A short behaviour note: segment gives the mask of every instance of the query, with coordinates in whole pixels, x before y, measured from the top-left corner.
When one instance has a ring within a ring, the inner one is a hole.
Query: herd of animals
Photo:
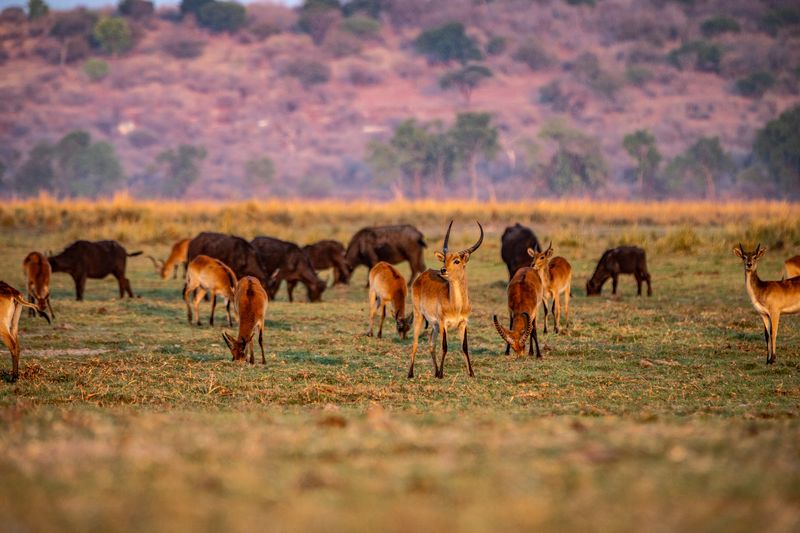
[[[424,260],[425,236],[411,224],[362,228],[353,236],[346,248],[335,240],[324,240],[304,247],[272,237],[257,237],[250,241],[234,235],[208,232],[176,242],[165,261],[149,256],[163,279],[176,278],[181,264],[186,278],[183,292],[189,323],[200,324],[199,305],[207,294],[212,304],[209,324],[213,325],[217,295],[225,302],[228,325],[233,326],[231,303],[238,322],[238,335],[221,334],[235,361],[247,360],[254,365],[256,332],[262,363],[266,363],[263,345],[264,323],[269,300],[274,299],[281,283],[285,280],[290,303],[297,283],[305,284],[309,301],[319,301],[328,283],[318,277],[318,270],[333,269],[333,284],[347,284],[354,270],[361,265],[368,267],[369,336],[373,335],[376,314],[381,313],[377,336],[381,338],[387,307],[390,303],[397,331],[404,340],[413,327],[413,342],[408,377],[412,379],[421,330],[430,327],[429,339],[435,377],[443,378],[449,331],[457,332],[469,375],[474,376],[468,348],[468,320],[471,310],[466,271],[470,258],[483,243],[484,231],[478,222],[479,237],[471,247],[456,251],[448,249],[452,220],[445,234],[442,250],[434,253],[442,268],[427,270]],[[518,223],[505,229],[501,239],[501,256],[508,268],[509,280],[507,287],[509,325],[506,329],[494,314],[493,324],[506,345],[505,354],[534,355],[541,357],[537,333],[538,308],[543,308],[543,332],[547,332],[548,305],[556,334],[561,328],[561,299],[563,295],[565,320],[568,320],[573,268],[565,257],[555,256],[552,244],[544,251],[532,230]],[[27,285],[28,298],[4,281],[0,281],[0,336],[12,355],[12,381],[18,379],[20,347],[17,327],[23,308],[48,320],[55,317],[50,299],[50,274],[64,272],[74,279],[77,300],[82,300],[87,279],[100,279],[112,274],[118,281],[120,298],[133,297],[133,289],[125,274],[127,258],[140,255],[144,252],[129,253],[117,241],[90,241],[78,240],[54,256],[31,251],[22,263]],[[746,291],[763,321],[768,364],[773,363],[780,315],[800,312],[800,255],[786,260],[781,281],[762,281],[756,273],[757,263],[767,250],[759,245],[753,252],[746,252],[741,244],[732,251],[743,260]],[[635,246],[623,246],[605,250],[585,288],[588,296],[600,294],[605,281],[612,278],[612,293],[616,294],[619,274],[632,274],[637,282],[637,294],[641,297],[643,281],[647,284],[647,295],[652,296],[651,278],[647,268],[645,250]],[[408,282],[393,265],[407,261],[412,271]],[[412,311],[407,316],[405,310],[409,286],[412,294]],[[441,357],[437,359],[437,338],[441,333]]]

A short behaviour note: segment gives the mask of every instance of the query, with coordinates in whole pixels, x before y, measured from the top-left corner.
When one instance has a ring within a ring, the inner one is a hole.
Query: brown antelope
[[[197,325],[200,325],[199,304],[208,290],[211,298],[211,312],[209,324],[213,326],[217,293],[224,298],[229,326],[232,326],[230,307],[237,284],[236,277],[232,270],[226,265],[217,259],[204,255],[197,255],[188,266],[183,294],[187,307],[188,321],[192,325],[192,305],[194,309],[194,316]],[[190,304],[189,295],[196,290],[192,304]]]
[[[378,310],[381,309],[381,318],[377,337],[382,338],[382,329],[386,314],[386,307],[391,301],[398,334],[405,340],[413,315],[405,316],[405,303],[408,290],[405,280],[398,270],[387,262],[380,261],[369,271],[369,290],[370,324],[367,335],[372,337],[375,316]]]
[[[458,252],[448,251],[449,236],[453,221],[451,220],[445,236],[442,252],[435,252],[435,257],[444,264],[440,270],[428,269],[417,277],[412,286],[412,291],[414,330],[410,367],[408,373],[408,378],[413,378],[415,357],[418,349],[418,338],[425,321],[433,327],[430,336],[431,352],[436,378],[443,378],[444,363],[447,350],[447,330],[454,327],[458,329],[463,353],[466,360],[469,376],[474,377],[468,350],[467,322],[471,309],[468,292],[466,273],[466,266],[471,256],[481,245],[484,235],[482,226],[478,223],[480,234],[478,241],[470,247]],[[436,354],[436,337],[440,330],[442,334],[442,350],[441,363],[437,365]]]
[[[548,249],[543,252],[537,252],[531,248],[527,250],[532,259],[531,267],[538,272],[542,283],[543,291],[542,301],[544,305],[544,332],[547,333],[548,300],[552,299],[551,310],[554,316],[554,331],[559,334],[561,310],[559,295],[563,293],[566,320],[569,321],[569,307],[572,272],[571,264],[564,257],[551,257],[554,253],[551,242]]]
[[[35,303],[38,310],[42,312],[49,308],[50,313],[54,319],[55,317],[50,300],[50,289],[49,285],[52,272],[51,267],[46,257],[42,254],[38,252],[31,252],[25,258],[22,264],[27,283],[28,300]],[[29,316],[35,316],[35,310],[29,309]]]
[[[774,363],[776,355],[776,344],[779,322],[781,314],[792,314],[800,312],[800,277],[779,281],[762,281],[757,274],[757,262],[768,250],[758,245],[754,252],[745,252],[741,244],[739,246],[733,248],[733,253],[743,260],[745,275],[745,287],[753,305],[763,321],[765,338],[768,350],[767,364]]]
[[[526,341],[530,340],[528,355],[533,355],[533,347],[535,342],[536,350],[536,359],[541,358],[536,327],[537,310],[543,294],[542,285],[538,272],[529,267],[520,267],[515,273],[508,285],[507,291],[510,322],[509,329],[504,328],[498,321],[497,315],[493,316],[494,325],[500,335],[506,342],[506,356],[512,347],[517,356],[524,355]]]
[[[799,276],[800,276],[800,255],[796,255],[788,259],[784,262],[782,279],[784,280]]]
[[[20,349],[18,335],[18,324],[23,306],[32,309],[50,323],[50,319],[46,313],[38,309],[37,306],[24,300],[20,292],[3,281],[0,281],[0,337],[11,353],[12,361],[12,372],[11,381],[17,381],[19,374],[19,361]]]
[[[236,308],[239,315],[239,324],[238,337],[234,339],[224,331],[222,335],[225,342],[232,353],[233,361],[246,360],[249,347],[250,364],[255,364],[253,339],[256,331],[258,331],[258,340],[262,357],[262,364],[266,363],[263,345],[263,333],[265,316],[268,302],[267,294],[257,278],[250,276],[245,276],[239,282],[236,288],[235,301]]]
[[[191,238],[178,240],[172,247],[171,252],[166,260],[159,260],[151,256],[147,256],[153,263],[156,269],[159,273],[162,279],[166,280],[172,271],[172,279],[176,279],[179,265],[183,264],[185,276],[188,266],[188,249]]]

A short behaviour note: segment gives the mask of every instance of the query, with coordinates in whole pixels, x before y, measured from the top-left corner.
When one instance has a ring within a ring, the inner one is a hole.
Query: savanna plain
[[[75,239],[118,239],[127,249],[164,258],[173,241],[206,230],[279,237],[303,244],[330,237],[345,242],[361,226],[407,222],[417,225],[427,237],[426,263],[434,268],[448,219],[455,218],[451,247],[468,246],[477,238],[476,218],[486,227],[486,239],[466,267],[473,309],[469,330],[475,378],[469,378],[456,341],[452,337],[443,380],[435,380],[424,334],[414,380],[406,379],[412,339],[400,340],[388,321],[382,339],[365,337],[368,322],[366,269],[360,266],[349,285],[328,288],[321,303],[306,303],[302,286],[294,293],[301,300],[289,304],[284,288],[268,307],[265,335],[266,365],[234,364],[220,334],[229,329],[218,305],[215,327],[207,326],[209,303],[201,303],[202,327],[187,324],[181,279],[162,281],[144,256],[128,259],[128,274],[138,298],[119,300],[114,279],[88,281],[85,302],[76,302],[71,278],[53,274],[54,324],[24,315],[20,323],[22,350],[20,379],[10,383],[10,356],[3,350],[0,394],[0,530],[15,531],[331,530],[448,531],[520,530],[797,531],[800,526],[800,333],[796,318],[783,318],[776,364],[767,367],[762,326],[745,293],[742,263],[730,251],[740,240],[749,249],[759,242],[771,248],[758,266],[762,279],[779,279],[782,262],[800,247],[800,205],[780,203],[612,203],[575,201],[486,204],[435,202],[376,204],[316,202],[176,203],[142,202],[120,197],[106,202],[58,202],[47,198],[7,203],[0,208],[0,278],[23,289],[21,261],[30,250],[57,252]],[[496,313],[505,324],[507,270],[500,257],[500,234],[515,221],[527,225],[574,265],[570,321],[560,334],[538,332],[544,358],[508,356],[491,320]],[[633,278],[621,276],[618,294],[587,298],[584,285],[604,249],[619,244],[641,244],[647,251],[654,296],[637,297]]]

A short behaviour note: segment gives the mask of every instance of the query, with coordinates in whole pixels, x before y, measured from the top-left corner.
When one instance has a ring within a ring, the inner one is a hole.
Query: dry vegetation
[[[770,243],[760,271],[763,278],[778,278],[783,258],[800,247],[799,207],[781,203],[702,204],[645,204],[574,202],[488,205],[455,203],[140,203],[120,196],[108,202],[57,202],[48,198],[5,204],[0,211],[0,271],[4,280],[21,287],[21,260],[30,249],[58,250],[75,237],[120,238],[125,246],[164,257],[173,239],[205,229],[274,235],[304,243],[330,236],[343,240],[364,224],[413,221],[426,233],[429,266],[450,217],[455,217],[454,246],[473,243],[473,218],[483,221],[488,237],[470,262],[471,346],[476,379],[470,379],[452,342],[444,380],[433,379],[430,360],[419,354],[416,380],[405,380],[411,340],[400,341],[391,327],[384,339],[367,338],[366,271],[360,268],[350,286],[327,290],[320,304],[287,303],[284,290],[268,308],[265,339],[267,366],[231,363],[220,333],[231,328],[187,326],[179,281],[161,281],[146,259],[130,258],[129,273],[137,299],[116,300],[114,280],[88,281],[86,302],[76,302],[69,278],[55,274],[53,326],[23,316],[21,380],[0,385],[0,511],[7,529],[97,530],[252,529],[253,525],[293,530],[486,530],[543,528],[565,530],[728,530],[793,531],[800,527],[800,373],[800,333],[793,318],[782,322],[777,363],[767,368],[761,326],[745,295],[740,261],[729,252],[736,241]],[[562,335],[540,335],[544,359],[506,357],[490,316],[505,315],[506,270],[498,255],[503,227],[516,221],[527,223],[575,268],[571,322]],[[624,241],[646,246],[655,296],[636,299],[633,279],[621,278],[620,295],[586,299],[583,284],[603,249]]]

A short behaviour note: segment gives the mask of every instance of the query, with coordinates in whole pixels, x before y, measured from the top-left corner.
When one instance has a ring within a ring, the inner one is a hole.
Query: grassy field
[[[759,241],[772,247],[760,265],[761,278],[779,278],[781,262],[800,246],[800,206],[789,204],[607,204],[583,202],[496,205],[444,204],[142,204],[123,198],[104,203],[57,203],[47,198],[0,207],[0,279],[22,288],[21,260],[30,249],[58,251],[75,238],[119,238],[127,248],[163,257],[174,239],[208,229],[234,231],[248,238],[265,233],[304,243],[330,236],[345,241],[362,225],[406,221],[419,225],[429,244],[425,258],[431,267],[448,219],[454,216],[453,246],[472,244],[477,235],[474,218],[484,223],[487,238],[467,267],[471,298],[470,342],[476,378],[467,378],[463,358],[452,341],[443,380],[434,380],[427,348],[417,357],[417,378],[405,379],[412,340],[400,341],[388,322],[383,339],[367,338],[366,269],[358,269],[350,286],[328,289],[320,304],[288,303],[283,289],[267,311],[265,366],[233,364],[221,337],[224,313],[218,309],[217,327],[187,325],[180,280],[161,281],[146,258],[129,258],[129,276],[138,299],[117,300],[115,280],[88,281],[86,301],[76,303],[71,278],[54,275],[54,325],[23,316],[21,375],[17,383],[0,382],[0,523],[3,530],[286,530],[485,530],[489,529],[795,531],[800,527],[800,336],[794,317],[782,320],[776,365],[768,367],[761,325],[745,294],[741,262],[729,250],[741,239],[747,248]],[[495,312],[505,319],[506,270],[499,257],[503,227],[517,221],[531,225],[545,244],[552,239],[557,253],[569,259],[575,271],[570,323],[560,335],[540,333],[544,359],[508,357],[490,319]],[[637,299],[633,278],[621,277],[619,295],[587,299],[583,285],[605,247],[634,242],[646,246],[655,295]],[[3,352],[0,367],[7,378],[11,358]]]

